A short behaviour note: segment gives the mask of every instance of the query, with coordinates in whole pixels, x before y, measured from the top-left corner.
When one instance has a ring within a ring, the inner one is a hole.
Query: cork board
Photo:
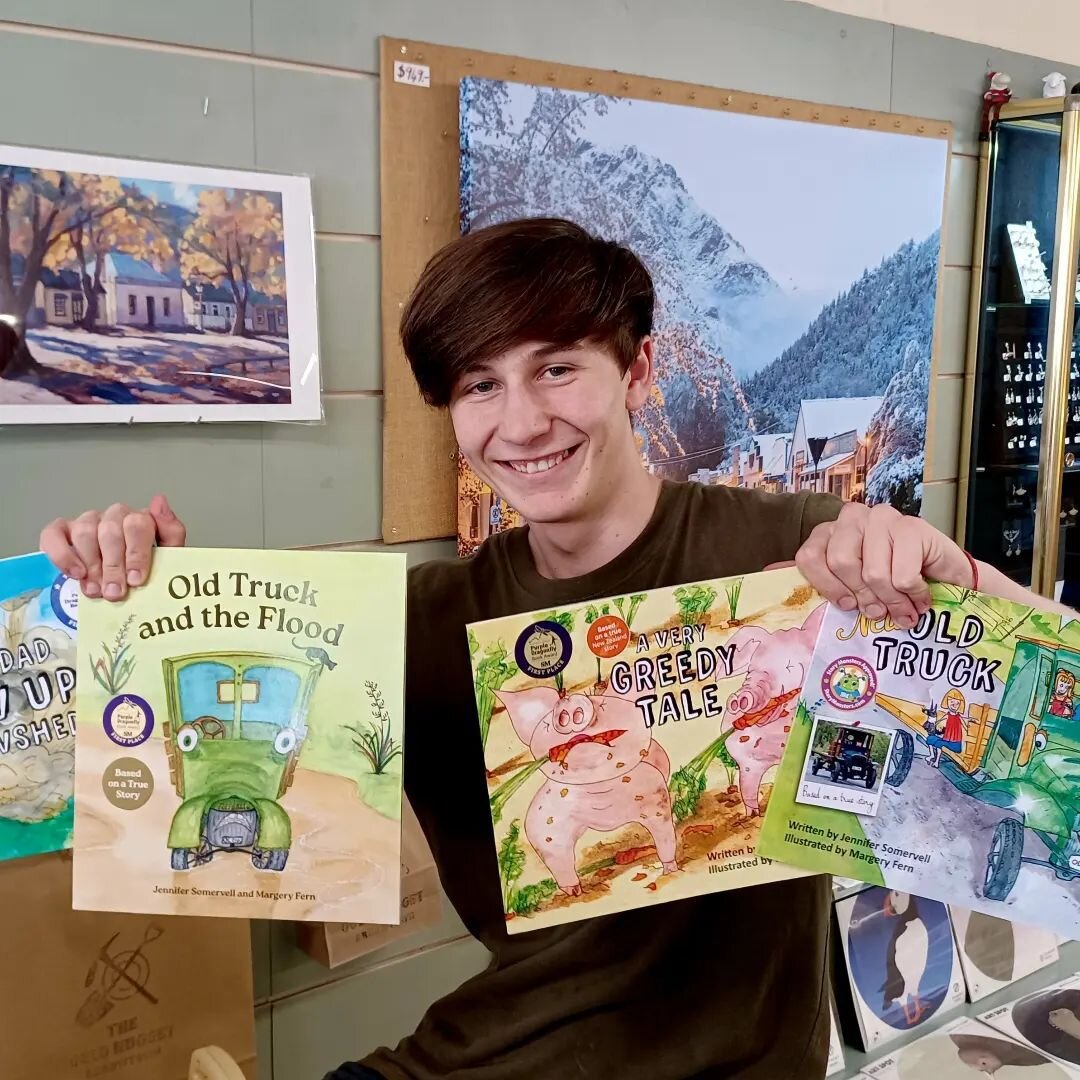
[[[400,346],[398,327],[401,309],[428,258],[459,232],[459,185],[458,90],[461,77],[475,76],[774,117],[943,138],[951,143],[952,127],[948,122],[794,100],[394,38],[381,39],[380,133],[382,317],[384,393],[383,492],[382,533],[387,544],[456,535],[456,448],[448,416],[427,406],[418,393]],[[430,85],[417,85],[397,69],[401,63],[426,67]],[[934,461],[929,424],[926,461]]]

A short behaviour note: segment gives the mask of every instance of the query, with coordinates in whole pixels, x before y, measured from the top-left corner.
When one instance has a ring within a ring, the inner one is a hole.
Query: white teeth
[[[511,468],[520,473],[531,474],[547,471],[563,461],[570,455],[570,451],[564,451],[543,459],[515,462],[509,462]]]

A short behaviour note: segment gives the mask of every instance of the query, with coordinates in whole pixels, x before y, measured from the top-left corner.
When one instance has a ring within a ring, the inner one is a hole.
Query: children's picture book
[[[1045,1055],[1008,1038],[976,1020],[964,1018],[950,1023],[863,1067],[861,1075],[878,1080],[976,1080],[981,1077],[992,1077],[996,1080],[1068,1080],[1073,1075]]]
[[[835,903],[837,925],[848,972],[851,993],[864,1050],[872,1050],[960,1006],[964,1001],[964,986],[947,910],[942,903],[874,886]]]
[[[1025,996],[1016,1001],[997,1007],[980,1016],[981,1020],[1000,1032],[1057,1060],[1071,1077],[1080,1077],[1080,976],[1074,976]]]
[[[400,918],[400,845],[406,557],[394,553],[282,552],[164,548],[156,553],[150,580],[120,603],[82,600],[75,796],[74,907],[80,909],[396,924]]]
[[[970,1001],[978,1001],[1016,981],[1056,961],[1058,957],[1058,937],[1053,932],[1012,922],[990,915],[950,905],[949,911]]]
[[[695,895],[777,880],[800,872],[757,858],[757,836],[777,765],[788,742],[792,714],[825,610],[825,603],[793,567],[740,577],[691,583],[477,623],[468,628],[480,729],[484,744],[492,816],[508,931],[513,933]]]
[[[760,854],[810,870],[840,874],[1054,932],[1067,939],[1080,938],[1080,721],[1077,713],[1080,673],[1080,621],[947,585],[934,584],[931,608],[910,631],[831,607],[826,617],[762,832]]]
[[[73,781],[76,716],[75,692],[78,584],[59,573],[43,553],[0,559],[0,861],[70,848],[73,822]]]

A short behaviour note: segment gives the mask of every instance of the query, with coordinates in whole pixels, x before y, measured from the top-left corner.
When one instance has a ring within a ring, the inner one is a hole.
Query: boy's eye
[[[470,388],[470,393],[479,394],[485,394],[489,393],[493,390],[494,386],[493,382],[484,380],[476,383]]]
[[[566,366],[560,365],[554,365],[545,369],[545,375],[552,377],[559,377],[568,373],[570,369]]]

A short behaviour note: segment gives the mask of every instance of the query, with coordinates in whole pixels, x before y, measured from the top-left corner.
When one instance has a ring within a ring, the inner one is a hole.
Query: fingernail
[[[841,609],[847,611],[853,610],[857,605],[854,597],[846,596],[837,601],[837,606]]]
[[[113,600],[117,600],[121,598],[123,591],[120,585],[116,583],[110,583],[105,587],[104,594],[106,599]]]
[[[100,586],[95,582],[86,582],[84,586],[84,592],[87,597],[94,598],[99,597],[101,593]]]
[[[864,613],[870,618],[882,618],[886,613],[886,609],[880,604],[873,603],[867,606]]]
[[[141,570],[134,569],[129,571],[128,570],[127,578],[128,584],[134,586],[140,585],[142,583],[143,577]]]
[[[898,629],[910,629],[915,625],[915,621],[908,616],[899,616],[893,621]]]
[[[73,567],[68,575],[72,580],[81,581],[85,575],[85,569],[82,567]]]

